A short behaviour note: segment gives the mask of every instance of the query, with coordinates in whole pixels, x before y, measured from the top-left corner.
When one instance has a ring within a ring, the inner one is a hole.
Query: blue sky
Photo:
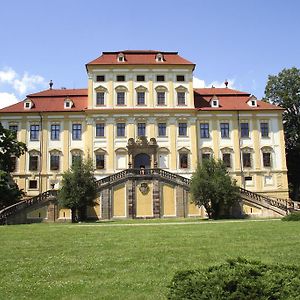
[[[232,87],[250,92],[261,98],[263,94],[268,74],[276,74],[284,68],[300,67],[300,1],[256,0],[240,1],[230,0],[221,1],[187,0],[134,1],[56,0],[46,1],[34,0],[18,1],[2,1],[0,13],[0,107],[22,100],[26,94],[47,88],[49,80],[53,80],[55,88],[78,88],[87,86],[86,63],[100,55],[102,51],[109,51],[127,49],[148,49],[178,51],[182,56],[197,64],[194,76],[200,79],[196,83],[207,86],[219,86],[228,78]]]

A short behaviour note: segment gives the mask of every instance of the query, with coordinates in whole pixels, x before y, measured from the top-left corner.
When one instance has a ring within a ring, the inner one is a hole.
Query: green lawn
[[[111,223],[79,225],[63,224],[54,225],[42,224],[7,226],[0,226],[0,299],[164,299],[168,285],[175,271],[185,269],[196,268],[222,262],[227,258],[241,256],[273,263],[281,262],[300,265],[300,222],[289,222],[273,221],[257,222],[249,221],[224,223],[207,221],[181,225],[173,224],[150,226],[106,226]]]

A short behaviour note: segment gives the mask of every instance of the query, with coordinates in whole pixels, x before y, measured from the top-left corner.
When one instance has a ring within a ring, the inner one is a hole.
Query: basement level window
[[[29,180],[29,189],[37,189],[37,180]]]

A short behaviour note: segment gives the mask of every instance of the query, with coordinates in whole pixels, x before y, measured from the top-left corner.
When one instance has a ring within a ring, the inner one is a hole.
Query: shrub
[[[282,221],[300,221],[300,212],[293,212],[289,214],[282,218]]]
[[[214,266],[207,269],[184,271],[176,273],[169,288],[168,298],[173,300],[178,299],[221,299],[238,300],[243,299],[247,300],[260,299],[300,299],[300,267],[280,265],[267,265],[260,262],[250,261],[240,258],[233,260],[229,260],[225,263],[218,266]]]

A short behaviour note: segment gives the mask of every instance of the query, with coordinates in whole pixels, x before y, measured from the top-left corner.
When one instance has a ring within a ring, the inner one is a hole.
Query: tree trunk
[[[71,217],[72,223],[74,223],[78,222],[77,211],[75,208],[72,208],[71,211]]]
[[[86,206],[79,208],[78,213],[79,213],[78,215],[78,219],[81,223],[81,221],[86,221],[87,217],[86,208]]]

